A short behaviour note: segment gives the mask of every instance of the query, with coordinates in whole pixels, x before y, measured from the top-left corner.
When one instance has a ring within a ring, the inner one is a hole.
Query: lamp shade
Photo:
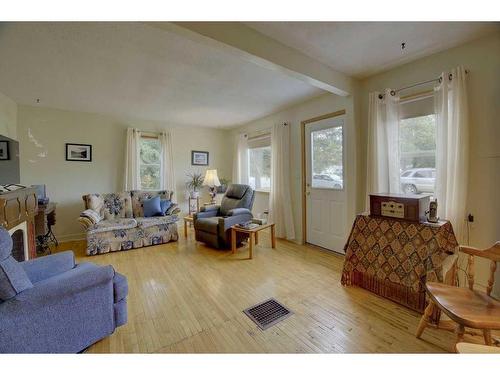
[[[205,185],[211,187],[217,186],[221,186],[219,179],[217,175],[217,170],[207,170],[206,173],[203,183],[203,185]]]

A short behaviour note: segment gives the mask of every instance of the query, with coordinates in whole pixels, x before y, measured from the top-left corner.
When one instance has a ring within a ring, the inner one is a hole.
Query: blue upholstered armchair
[[[7,231],[0,227],[0,353],[77,353],[114,332],[115,328],[127,322],[127,304],[126,299],[128,292],[127,279],[113,270],[112,266],[98,266],[91,263],[83,263],[76,265],[72,251],[64,252],[19,263],[11,256],[12,240]]]
[[[193,214],[193,222],[195,230],[195,237],[197,241],[204,242],[209,245],[216,248],[225,248],[229,247],[231,242],[230,235],[230,230],[231,226],[244,223],[250,221],[253,217],[251,210],[253,205],[255,192],[250,186],[241,184],[232,184],[228,188],[221,202],[221,206],[214,206],[202,207],[200,212]],[[238,233],[236,240],[238,246],[247,235],[243,233]]]

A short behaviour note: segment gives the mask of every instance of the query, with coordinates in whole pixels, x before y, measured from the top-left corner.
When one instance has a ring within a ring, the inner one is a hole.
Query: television
[[[16,140],[0,135],[0,185],[20,184],[20,174],[19,151],[19,144]]]

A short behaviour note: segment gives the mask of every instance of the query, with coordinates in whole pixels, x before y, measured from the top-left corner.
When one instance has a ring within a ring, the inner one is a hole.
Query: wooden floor
[[[427,329],[422,340],[416,339],[414,335],[420,316],[414,312],[356,287],[341,287],[340,276],[343,257],[311,247],[278,240],[276,250],[271,249],[269,236],[262,235],[252,260],[248,260],[248,250],[240,248],[234,256],[230,251],[214,250],[195,242],[191,232],[188,239],[180,236],[179,241],[163,245],[90,257],[84,255],[84,241],[61,244],[58,250],[74,249],[79,262],[89,261],[100,264],[112,264],[117,271],[127,276],[129,284],[128,311],[128,324],[117,329],[114,334],[90,347],[87,352],[94,353],[144,352],[151,353],[187,352],[192,353],[299,353],[306,352],[389,353],[444,352],[453,350],[454,337],[450,332]],[[262,332],[242,311],[246,308],[273,296],[294,312],[293,316]]]

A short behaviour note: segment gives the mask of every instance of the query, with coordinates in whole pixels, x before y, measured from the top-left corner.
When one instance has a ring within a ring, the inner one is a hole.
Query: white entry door
[[[347,204],[345,184],[346,175],[344,128],[345,116],[329,118],[305,124],[305,168],[306,186],[305,190],[306,198],[306,241],[310,243],[342,254],[346,236],[346,209]]]

